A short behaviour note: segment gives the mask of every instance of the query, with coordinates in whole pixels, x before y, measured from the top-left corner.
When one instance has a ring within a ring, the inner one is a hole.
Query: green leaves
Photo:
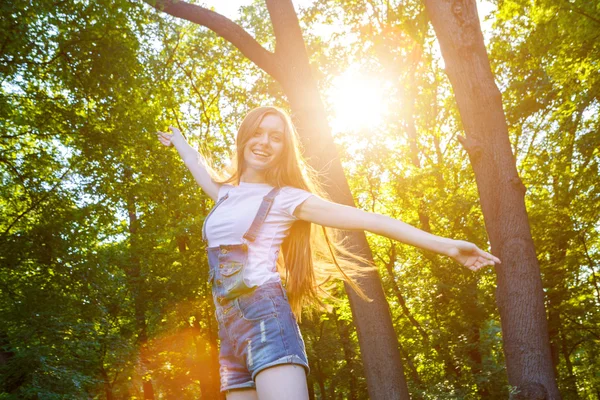
[[[248,109],[263,103],[286,104],[281,88],[225,41],[203,28],[164,16],[139,1],[54,2],[38,1],[34,6],[24,1],[0,4],[0,74],[2,81],[0,101],[0,312],[0,398],[102,398],[109,391],[116,398],[142,397],[143,377],[150,378],[157,397],[191,398],[218,391],[217,338],[200,227],[212,202],[202,194],[172,148],[163,148],[152,133],[172,125],[180,127],[193,145],[205,148],[219,167],[228,163],[237,126]],[[598,216],[599,103],[597,13],[591,1],[500,1],[490,45],[492,63],[500,86],[519,169],[528,190],[526,200],[536,247],[543,272],[560,383],[565,398],[593,398],[598,382],[597,336],[600,271]],[[300,13],[314,70],[325,100],[334,77],[357,61],[363,70],[388,82],[390,117],[379,126],[355,132],[336,132],[336,141],[355,200],[361,208],[386,214],[440,235],[469,240],[488,249],[474,177],[465,154],[456,137],[462,127],[421,3],[347,2],[328,1],[303,8]],[[474,275],[445,259],[368,235],[392,314],[413,398],[506,398],[508,394],[495,296],[495,278],[491,269]],[[303,319],[302,329],[313,373],[308,378],[316,397],[366,398],[366,385],[350,308],[340,284],[335,312]],[[268,49],[274,50],[273,32],[263,3],[242,8],[239,22]]]

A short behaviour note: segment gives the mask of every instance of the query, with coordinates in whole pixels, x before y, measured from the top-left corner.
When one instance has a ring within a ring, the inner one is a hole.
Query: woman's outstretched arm
[[[295,209],[295,215],[300,219],[333,228],[348,230],[365,230],[411,245],[451,257],[464,266],[474,271],[486,265],[493,265],[501,262],[498,258],[480,249],[474,244],[466,241],[449,239],[428,233],[403,222],[380,214],[368,212],[352,207],[330,202],[316,196],[311,196]]]
[[[168,128],[172,131],[171,135],[165,132],[156,132],[161,143],[166,146],[174,145],[183,161],[192,174],[198,184],[209,197],[216,201],[218,196],[220,185],[214,181],[208,172],[205,159],[193,148],[189,144],[178,129],[172,126]]]

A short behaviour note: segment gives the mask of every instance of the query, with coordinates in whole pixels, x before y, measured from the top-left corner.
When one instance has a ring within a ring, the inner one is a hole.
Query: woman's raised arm
[[[428,233],[403,222],[380,214],[368,212],[352,207],[331,202],[316,196],[311,196],[299,206],[296,209],[294,214],[300,219],[328,227],[347,230],[365,230],[411,245],[451,257],[464,266],[474,271],[486,265],[493,265],[501,262],[498,258],[480,249],[474,244],[466,241],[449,239]]]
[[[208,172],[205,159],[200,155],[198,151],[191,147],[178,129],[172,126],[168,128],[173,132],[171,134],[164,132],[156,132],[161,143],[166,146],[174,145],[183,161],[192,174],[198,184],[209,197],[216,201],[218,196],[220,185],[214,181]]]

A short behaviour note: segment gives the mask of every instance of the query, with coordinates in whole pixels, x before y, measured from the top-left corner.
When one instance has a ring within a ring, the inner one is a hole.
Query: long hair
[[[341,278],[363,299],[371,301],[356,283],[356,279],[376,269],[365,259],[355,255],[347,249],[342,241],[338,240],[335,233],[330,232],[324,227],[318,227],[306,221],[299,220],[293,223],[289,233],[283,243],[277,264],[278,269],[285,282],[291,308],[297,319],[301,321],[301,312],[304,306],[326,307],[319,295],[324,295],[336,301],[328,292],[335,283],[334,278]],[[272,186],[277,187],[289,186],[305,190],[325,199],[330,199],[319,183],[316,171],[308,165],[301,153],[298,135],[290,117],[283,109],[272,106],[254,108],[244,118],[237,133],[236,150],[229,168],[219,174],[209,167],[209,171],[218,182],[238,185],[245,168],[244,157],[245,146],[266,115],[276,115],[280,117],[285,126],[283,151],[276,165],[266,171],[266,182]]]

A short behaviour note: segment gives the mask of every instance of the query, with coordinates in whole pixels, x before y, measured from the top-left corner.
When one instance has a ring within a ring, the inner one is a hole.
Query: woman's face
[[[276,164],[284,150],[285,128],[284,122],[278,115],[272,114],[268,114],[262,118],[262,121],[254,133],[247,142],[244,148],[244,158],[246,170],[252,169],[258,172],[262,172],[270,168]]]

